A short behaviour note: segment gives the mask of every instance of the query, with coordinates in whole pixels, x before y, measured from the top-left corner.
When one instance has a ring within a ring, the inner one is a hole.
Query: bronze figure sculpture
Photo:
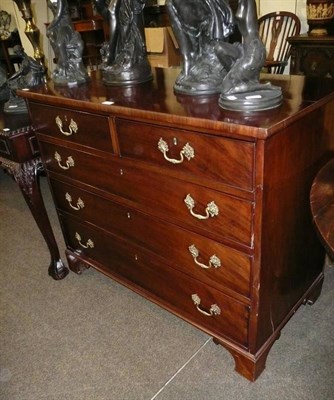
[[[85,67],[82,61],[83,42],[79,33],[75,31],[70,16],[67,0],[48,0],[48,6],[54,15],[54,20],[47,26],[47,36],[49,39],[55,55],[57,65],[52,74],[52,79],[56,85],[73,85],[85,83],[89,80],[89,77]]]
[[[264,83],[260,83],[260,72],[264,65],[266,54],[265,48],[259,36],[256,7],[255,0],[238,0],[238,8],[235,16],[237,25],[242,36],[242,43],[237,48],[238,52],[235,61],[223,81],[221,87],[221,94],[219,100],[219,105],[224,108],[234,110],[255,111],[275,108],[281,104],[282,100],[282,96],[281,89],[272,85],[268,82]],[[226,47],[216,47],[217,54],[222,63],[224,63],[224,59],[231,54]]]
[[[17,89],[28,89],[41,84],[45,82],[45,68],[40,63],[40,62],[29,56],[25,53],[23,47],[19,45],[14,47],[14,54],[22,58],[19,70],[14,73],[7,81],[9,89],[9,100],[5,103],[4,108],[5,113],[19,114],[27,112],[26,104],[23,98],[16,95]]]
[[[181,72],[176,81],[174,88],[178,93],[193,94],[202,94],[219,93],[219,87],[227,72],[226,66],[220,63],[215,50],[217,43],[223,42],[227,41],[229,36],[233,33],[234,27],[234,17],[227,0],[167,0],[166,5],[170,18],[172,27],[178,42],[183,59],[183,67]]]
[[[7,82],[7,73],[5,69],[3,69],[0,65],[0,102],[2,102],[8,100],[9,96],[9,90]]]
[[[175,83],[174,90],[178,93],[193,95],[200,95],[220,92],[219,105],[224,108],[235,110],[251,111],[268,109],[280,106],[282,99],[281,89],[266,83],[259,83],[260,72],[265,62],[265,48],[259,37],[255,0],[238,0],[238,8],[234,16],[231,10],[227,0],[167,0],[167,8],[170,16],[172,27],[177,38],[183,59],[183,68]],[[242,37],[242,43],[229,43],[228,40],[237,26]]]
[[[147,0],[95,0],[96,8],[108,23],[110,28],[110,40],[103,45],[102,52],[103,61],[101,66],[103,82],[108,85],[129,85],[148,81],[152,79],[151,67],[147,59],[146,51],[143,16],[143,9]]]

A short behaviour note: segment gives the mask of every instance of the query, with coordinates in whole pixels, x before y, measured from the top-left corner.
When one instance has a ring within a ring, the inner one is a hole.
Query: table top
[[[294,36],[288,37],[288,39],[287,39],[289,43],[293,43],[294,45],[299,44],[306,44],[321,45],[334,46],[334,36],[330,35],[312,35],[308,33],[302,33],[302,34]]]
[[[116,114],[120,117],[159,121],[159,123],[175,123],[181,128],[190,128],[195,127],[220,134],[220,132],[229,132],[229,134],[254,139],[266,139],[272,135],[330,101],[334,101],[334,79],[326,80],[302,76],[263,74],[260,80],[264,82],[269,81],[273,84],[282,88],[284,100],[282,105],[276,109],[255,113],[227,111],[219,107],[218,100],[219,95],[201,95],[195,96],[175,94],[173,87],[180,70],[176,68],[153,68],[154,79],[148,82],[131,86],[105,86],[98,74],[92,74],[92,80],[84,85],[69,87],[55,86],[53,82],[33,88],[28,91],[17,91],[20,95],[32,101],[45,102],[46,97],[49,105],[68,107],[83,111]]]
[[[311,208],[314,224],[325,247],[330,257],[334,260],[334,159],[332,159],[320,170],[313,182],[311,190],[310,199]]]

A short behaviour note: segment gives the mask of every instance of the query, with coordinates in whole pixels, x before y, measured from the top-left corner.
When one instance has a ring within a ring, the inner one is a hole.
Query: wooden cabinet
[[[329,132],[334,131],[330,117],[334,102],[333,83],[318,82],[301,76],[270,76],[274,84],[282,86],[285,100],[281,108],[261,113],[245,114],[219,109],[217,96],[175,96],[173,87],[178,71],[156,69],[154,81],[132,87],[105,87],[98,76],[85,86],[74,88],[54,88],[52,84],[21,93],[27,100],[67,246],[66,254],[71,270],[80,273],[89,267],[93,267],[213,336],[215,341],[228,349],[235,359],[237,372],[254,381],[264,368],[267,355],[283,327],[302,303],[314,301],[320,293],[323,277],[324,251],[313,229],[309,201],[309,194],[313,178],[333,147]]]
[[[291,45],[292,54],[291,55],[290,74],[301,74],[318,77],[327,77],[334,78],[334,36],[317,36],[306,34],[303,34],[288,38],[288,40]]]

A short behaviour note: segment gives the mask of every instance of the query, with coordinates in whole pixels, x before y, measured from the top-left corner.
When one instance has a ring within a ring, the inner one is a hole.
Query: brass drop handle
[[[84,203],[80,197],[78,198],[76,206],[72,204],[72,197],[68,192],[65,194],[65,198],[68,202],[71,208],[77,211],[85,207]]]
[[[195,245],[192,245],[188,247],[190,254],[193,256],[195,263],[199,266],[204,269],[208,269],[213,268],[211,267],[217,268],[221,267],[221,261],[216,255],[212,255],[209,260],[209,265],[206,265],[198,261],[197,259],[199,256],[199,252]]]
[[[80,246],[86,249],[89,248],[94,248],[94,242],[90,239],[87,240],[86,244],[84,244],[80,241],[82,240],[80,234],[76,232],[75,234],[75,238],[76,238]]]
[[[179,164],[183,162],[184,161],[184,157],[189,161],[196,156],[193,148],[188,144],[190,143],[186,143],[180,152],[180,159],[172,159],[167,156],[167,151],[168,153],[169,149],[167,142],[161,138],[160,137],[158,144],[158,149],[162,152],[165,159],[169,162],[173,164]]]
[[[61,133],[66,136],[70,136],[73,134],[71,133],[76,133],[78,130],[78,125],[71,117],[70,123],[68,127],[69,131],[68,132],[63,130],[63,123],[59,115],[58,115],[55,120],[56,124],[58,127]]]
[[[66,165],[65,166],[61,164],[62,160],[62,159],[59,153],[57,152],[55,152],[54,158],[58,163],[59,167],[65,170],[67,170],[75,165],[74,160],[72,157],[73,156],[69,156],[66,161]]]
[[[191,215],[200,220],[205,220],[209,218],[209,217],[213,217],[218,216],[219,212],[219,209],[217,205],[213,201],[207,204],[207,206],[205,210],[206,214],[204,215],[196,214],[193,210],[195,206],[195,202],[193,198],[188,193],[184,201],[187,207],[190,211]]]
[[[192,294],[192,296],[191,297],[198,311],[204,315],[210,317],[221,314],[221,310],[219,306],[216,304],[211,305],[209,311],[207,311],[201,308],[200,305],[201,301],[200,297],[196,294]]]

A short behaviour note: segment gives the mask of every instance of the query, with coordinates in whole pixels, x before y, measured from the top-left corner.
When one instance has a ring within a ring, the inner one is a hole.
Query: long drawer
[[[85,146],[91,147],[114,154],[114,149],[112,141],[112,135],[108,117],[97,114],[92,114],[61,108],[31,103],[30,102],[29,106],[33,120],[33,125],[36,131],[50,136],[64,140],[68,142],[78,143]]]
[[[241,302],[237,301],[206,285],[158,261],[140,248],[129,244],[96,229],[91,228],[72,219],[60,215],[67,246],[82,257],[88,257],[92,262],[97,261],[97,268],[110,275],[115,275],[127,283],[143,289],[147,295],[163,305],[165,304],[177,314],[212,334],[227,338],[247,347],[248,341],[248,331],[249,307]]]
[[[163,218],[185,224],[192,229],[210,233],[216,237],[227,238],[252,247],[252,202],[240,199],[187,182],[158,174],[152,171],[127,167],[125,162],[121,160],[98,157],[91,154],[57,146],[49,143],[41,142],[40,145],[43,158],[48,170],[63,174],[68,177],[125,198],[139,205],[150,212]]]
[[[248,190],[253,190],[253,179],[255,148],[254,144],[246,141],[229,139],[201,134],[141,123],[132,122],[127,120],[115,119],[121,156],[125,157],[143,160],[174,171],[185,174],[192,174],[206,182],[210,180]]]
[[[251,257],[231,248],[224,246],[218,242],[209,239],[169,223],[111,201],[66,183],[51,179],[51,186],[56,206],[61,210],[72,214],[76,217],[116,234],[146,248],[164,258],[169,264],[191,276],[219,289],[227,288],[249,297],[250,281]]]

